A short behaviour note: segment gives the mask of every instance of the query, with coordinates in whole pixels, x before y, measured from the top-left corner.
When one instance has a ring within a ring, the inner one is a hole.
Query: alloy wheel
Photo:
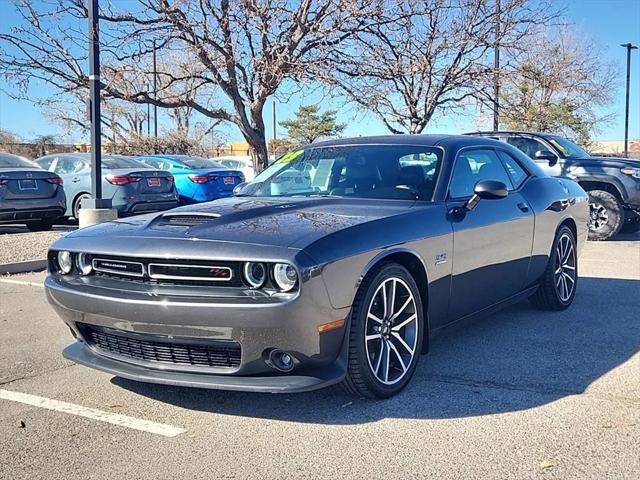
[[[567,302],[571,297],[575,289],[576,277],[576,254],[572,239],[568,234],[564,233],[560,238],[557,244],[556,249],[555,269],[554,274],[556,292],[562,302]]]
[[[588,226],[590,230],[596,231],[601,229],[607,224],[609,219],[607,210],[604,205],[597,203],[589,203],[590,217]]]
[[[416,350],[418,339],[418,317],[415,300],[408,285],[401,279],[397,277],[391,277],[384,280],[377,288],[371,300],[367,313],[367,317],[365,325],[365,347],[370,370],[377,380],[386,385],[392,385],[400,381],[408,372],[416,354]]]

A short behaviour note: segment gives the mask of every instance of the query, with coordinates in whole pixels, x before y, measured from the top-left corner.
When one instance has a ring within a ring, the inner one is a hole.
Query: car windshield
[[[105,167],[109,169],[132,168],[148,168],[147,166],[140,162],[131,158],[123,156],[112,155],[103,157],[102,162]]]
[[[357,145],[353,146],[334,146],[310,148],[291,152],[280,158],[256,177],[239,192],[242,196],[338,196],[361,198],[420,200],[431,200],[442,157],[441,150],[431,147],[399,145]]]
[[[0,168],[39,168],[39,166],[27,160],[16,155],[5,153],[0,153]]]
[[[549,136],[548,140],[564,157],[569,158],[581,158],[588,157],[589,153],[574,143],[563,137],[557,136]]]

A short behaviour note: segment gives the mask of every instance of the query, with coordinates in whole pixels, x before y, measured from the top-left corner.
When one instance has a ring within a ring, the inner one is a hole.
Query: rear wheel
[[[418,288],[411,274],[401,265],[393,263],[384,263],[365,278],[357,293],[351,313],[349,340],[348,371],[342,386],[350,393],[368,398],[385,398],[395,395],[405,387],[414,373],[421,350],[424,324],[422,305]]]
[[[575,296],[578,279],[578,270],[576,244],[574,234],[567,226],[562,226],[556,235],[547,267],[540,281],[539,289],[529,298],[533,305],[539,308],[547,310],[563,310],[570,306]]]
[[[48,219],[41,219],[41,220],[30,222],[26,224],[27,228],[32,232],[49,231],[52,227],[52,220]]]
[[[74,200],[72,209],[73,211],[73,215],[76,220],[79,220],[79,212],[81,208],[81,204],[84,199],[90,199],[91,195],[88,193],[81,193]]]
[[[589,224],[589,232],[588,236],[589,240],[600,241],[609,239],[616,235],[620,230],[622,226],[624,217],[623,208],[618,199],[612,194],[606,191],[600,190],[593,190],[588,192],[589,198],[590,215]]]

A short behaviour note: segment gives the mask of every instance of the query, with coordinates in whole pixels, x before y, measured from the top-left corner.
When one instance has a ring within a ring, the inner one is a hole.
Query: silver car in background
[[[53,221],[64,215],[66,207],[65,193],[62,185],[63,181],[58,175],[43,170],[33,163],[16,155],[5,153],[0,153],[0,223],[25,223],[30,231],[41,231],[51,229]]]
[[[120,216],[166,210],[178,206],[178,198],[173,177],[169,172],[151,168],[132,158],[118,155],[103,155],[102,160],[103,182],[102,180],[103,198],[112,200],[112,207],[117,209]],[[41,167],[57,174],[64,180],[67,194],[67,204],[65,216],[77,218],[82,200],[91,197],[91,162],[89,154],[77,153],[61,153],[44,156],[34,161]]]

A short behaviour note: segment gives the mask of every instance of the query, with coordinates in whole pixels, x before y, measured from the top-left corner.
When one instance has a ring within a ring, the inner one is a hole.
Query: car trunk
[[[215,170],[207,173],[209,176],[214,178],[209,182],[215,185],[220,193],[231,193],[237,184],[242,183],[241,171],[233,170]]]
[[[58,178],[50,172],[44,170],[19,168],[14,169],[10,168],[4,168],[0,170],[0,197],[6,200],[22,200],[44,198],[51,198],[55,196],[59,187],[56,183],[50,183],[47,179]]]
[[[127,178],[140,179],[137,181],[131,181],[120,185],[130,195],[136,195],[141,201],[147,197],[151,197],[157,194],[170,193],[174,187],[174,182],[170,173],[165,171],[152,169],[130,169],[113,169],[108,172],[107,179],[111,178],[113,184],[113,178]]]

